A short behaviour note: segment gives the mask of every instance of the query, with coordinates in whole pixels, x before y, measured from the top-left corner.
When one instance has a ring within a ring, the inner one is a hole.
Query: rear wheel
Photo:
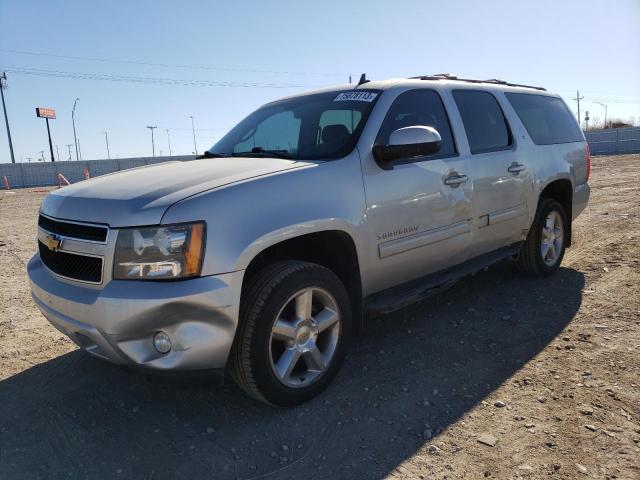
[[[539,204],[535,218],[531,228],[518,256],[517,262],[519,269],[525,273],[540,276],[547,276],[553,274],[559,267],[564,255],[566,243],[566,236],[568,231],[566,214],[561,204],[554,199],[542,198]]]
[[[243,293],[238,330],[230,358],[230,373],[238,385],[255,398],[276,405],[295,405],[311,399],[325,389],[337,372],[344,358],[350,337],[351,317],[348,295],[340,279],[331,271],[319,265],[296,261],[286,261],[269,266],[250,279]]]

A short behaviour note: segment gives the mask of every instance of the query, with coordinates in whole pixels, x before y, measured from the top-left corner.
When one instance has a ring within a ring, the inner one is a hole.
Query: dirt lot
[[[520,277],[507,261],[464,281],[451,290],[396,314],[372,321],[368,335],[357,341],[334,385],[316,401],[294,409],[274,409],[249,400],[230,382],[221,387],[211,383],[145,376],[96,360],[81,352],[42,318],[30,299],[24,264],[33,253],[37,210],[44,193],[32,191],[0,192],[0,479],[69,478],[479,478],[640,478],[640,155],[593,158],[591,205],[575,224],[574,243],[556,276],[543,280]],[[478,442],[485,435],[497,441],[494,447]]]

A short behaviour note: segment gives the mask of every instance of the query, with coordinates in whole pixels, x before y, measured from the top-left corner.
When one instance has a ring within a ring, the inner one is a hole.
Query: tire
[[[249,279],[242,296],[239,323],[230,356],[228,368],[233,379],[246,393],[260,401],[279,406],[294,406],[310,400],[322,392],[336,375],[344,359],[351,335],[351,312],[348,294],[340,279],[331,271],[317,264],[298,261],[284,261],[268,266]]]
[[[550,198],[541,198],[537,210],[532,226],[516,260],[518,269],[525,274],[542,277],[551,275],[559,268],[564,255],[568,232],[568,225],[565,210],[559,202]],[[548,217],[554,217],[554,233],[555,239],[551,240],[544,232],[552,230],[547,227]],[[558,228],[560,228],[561,239],[558,244]],[[553,244],[554,257],[552,259],[552,248],[547,246]],[[547,249],[547,253],[543,258],[543,248]]]

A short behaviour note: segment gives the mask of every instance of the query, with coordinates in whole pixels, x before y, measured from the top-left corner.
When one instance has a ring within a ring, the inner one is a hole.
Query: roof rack
[[[477,84],[485,83],[496,84],[514,87],[518,87],[529,88],[542,91],[546,91],[546,89],[542,87],[520,84],[509,83],[503,80],[499,79],[486,79],[488,80],[473,79],[459,78],[455,75],[447,73],[441,73],[439,74],[427,75],[414,77],[410,77],[411,79],[428,80],[452,80],[471,83],[479,83]]]

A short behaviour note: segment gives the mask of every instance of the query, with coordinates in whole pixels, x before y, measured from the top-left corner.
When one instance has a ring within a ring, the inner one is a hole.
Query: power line
[[[17,67],[5,67],[4,71],[16,74],[24,74],[28,75],[89,80],[151,84],[176,85],[208,87],[260,88],[312,88],[316,85],[310,85],[290,83],[273,83],[251,82],[223,81],[182,79],[151,77],[144,77],[121,75],[114,75],[91,73],[73,72]]]
[[[148,66],[206,70],[212,70],[232,72],[259,73],[297,75],[320,76],[345,76],[341,73],[317,72],[291,71],[263,70],[259,69],[239,68],[182,64],[175,64],[148,62],[129,60],[122,60],[94,57],[77,56],[48,53],[6,49],[0,49],[0,52],[24,55],[88,61],[108,63],[113,63]]]

